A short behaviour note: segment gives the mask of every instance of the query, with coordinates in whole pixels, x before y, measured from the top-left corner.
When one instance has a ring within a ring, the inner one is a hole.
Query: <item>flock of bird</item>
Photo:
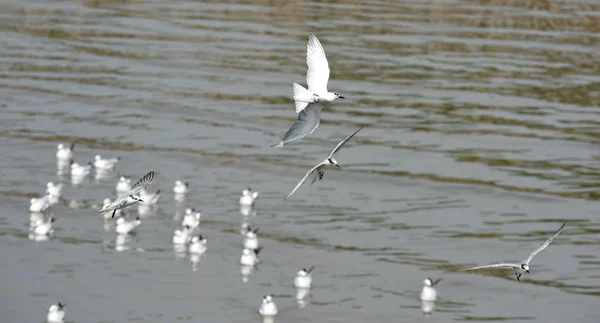
[[[328,62],[321,44],[315,35],[310,34],[307,46],[307,89],[296,83],[293,84],[293,96],[298,117],[281,141],[272,147],[282,147],[299,141],[313,133],[319,124],[321,113],[325,105],[343,97],[338,92],[329,92],[327,88],[330,71]],[[152,208],[158,203],[161,195],[160,189],[152,194],[146,190],[154,181],[156,172],[150,171],[132,186],[130,178],[121,177],[115,188],[118,196],[113,200],[106,198],[99,211],[106,221],[110,221],[117,216],[115,231],[122,238],[134,232],[141,223],[140,217],[131,218],[124,215],[123,210],[137,204],[139,213]],[[54,216],[45,216],[50,206],[58,202],[62,194],[63,184],[48,182],[45,196],[30,199],[31,219],[30,231],[35,240],[42,240],[53,234]],[[174,231],[172,242],[177,249],[187,251],[196,257],[202,256],[207,251],[207,240],[199,232],[201,213],[192,208],[187,208],[181,223],[181,228]],[[106,158],[96,155],[93,162],[83,165],[73,162],[73,154],[74,144],[69,146],[59,144],[56,152],[59,168],[69,168],[74,186],[91,173],[93,168],[98,173],[111,171],[121,158]],[[240,260],[244,282],[259,262],[259,253],[262,249],[258,239],[258,228],[246,227],[244,233],[243,251]],[[325,169],[332,166],[341,168],[334,156],[341,148],[364,127],[360,128],[339,142],[324,160],[311,168],[284,199],[288,199],[311,177],[310,185],[323,178]],[[519,263],[501,263],[462,269],[473,270],[491,268],[511,269],[519,282],[522,274],[530,272],[529,262],[546,247],[566,228],[564,223],[558,230],[524,260]],[[424,313],[431,313],[437,298],[437,292],[434,287],[441,279],[435,280],[428,278],[423,281],[423,286],[420,296]],[[312,277],[314,266],[307,269],[301,269],[295,274],[294,285],[298,291],[296,298],[300,300],[307,296],[312,286]],[[249,188],[243,190],[239,202],[242,213],[246,215],[250,213],[258,197],[258,192]],[[63,322],[65,314],[65,304],[60,302],[49,307],[46,320],[51,323]],[[278,312],[272,295],[265,295],[258,312],[263,316],[273,318]],[[176,201],[182,201],[189,190],[189,184],[176,180],[173,190]]]

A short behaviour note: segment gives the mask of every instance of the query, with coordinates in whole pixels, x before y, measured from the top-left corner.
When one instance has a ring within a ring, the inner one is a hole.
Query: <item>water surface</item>
[[[0,154],[0,238],[4,259],[0,265],[0,309],[6,322],[40,322],[51,303],[66,301],[68,322],[181,321],[244,322],[261,320],[256,311],[264,294],[273,293],[281,311],[277,321],[359,322],[482,321],[597,322],[600,291],[599,227],[600,171],[600,5],[592,1],[372,1],[368,2],[174,1],[8,1],[0,3]],[[305,83],[307,38],[312,31],[322,41],[332,70],[329,88],[346,96],[325,109],[320,127],[306,140],[282,149],[271,148],[295,120],[291,83]],[[118,175],[140,177],[151,169],[158,171],[154,188],[165,192],[156,212],[145,216],[137,234],[121,245],[111,225],[107,232],[95,210],[105,197],[112,197]],[[55,148],[58,143],[77,142],[75,160],[84,164],[97,154],[123,157],[116,171],[106,178],[90,178],[74,188],[68,175],[57,176]],[[64,199],[52,208],[57,236],[47,241],[29,240],[29,198],[43,194],[45,182],[59,180],[66,183]],[[174,251],[170,240],[185,206],[203,210],[202,232],[208,239],[208,253],[196,264]],[[532,272],[517,283],[512,273],[502,271],[458,272],[465,266],[523,259],[564,222],[568,225],[561,236],[532,262]],[[282,200],[306,171],[358,126],[366,126],[336,157],[345,170],[327,172],[323,182],[301,188],[288,202]],[[243,239],[239,231],[243,222],[260,228],[261,264],[244,284],[238,263]],[[305,308],[297,304],[292,280],[297,269],[316,265],[313,295]],[[424,319],[418,297],[423,278],[443,277],[434,314]],[[236,200],[247,185],[261,191],[255,215],[241,216]],[[170,191],[176,178],[191,182],[191,192],[184,203],[176,204]]]

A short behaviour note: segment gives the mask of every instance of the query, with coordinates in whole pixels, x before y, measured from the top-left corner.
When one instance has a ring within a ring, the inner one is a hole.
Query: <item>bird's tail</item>
[[[294,82],[293,87],[293,97],[295,101],[295,103],[296,113],[300,113],[308,104],[309,102],[313,102],[314,101],[314,97],[312,92],[308,91],[307,89],[300,85]]]

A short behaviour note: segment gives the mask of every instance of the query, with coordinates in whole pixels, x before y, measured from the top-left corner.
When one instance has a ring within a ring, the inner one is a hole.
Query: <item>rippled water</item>
[[[439,322],[501,320],[553,322],[596,322],[599,316],[600,276],[598,211],[600,195],[600,5],[594,1],[375,1],[297,2],[245,1],[188,2],[178,1],[6,1],[0,3],[0,104],[0,242],[4,257],[0,265],[0,311],[5,322],[41,322],[50,303],[66,301],[68,322],[181,321],[224,322],[260,321],[257,310],[263,295],[273,293],[280,310],[278,321],[359,322],[423,321],[418,295],[424,277],[442,277],[436,311],[426,320]],[[320,37],[332,69],[329,87],[348,97],[326,107],[320,127],[307,140],[281,149],[271,148],[295,120],[291,82],[304,83],[306,42],[311,31]],[[45,182],[58,180],[54,152],[58,142],[77,142],[75,161],[86,162],[97,154],[123,157],[115,173],[107,178],[88,180],[73,188],[68,176],[59,178],[67,183],[63,201],[54,207],[56,238],[38,242],[28,239],[29,198],[43,194]],[[106,231],[96,209],[104,197],[111,197],[119,174],[137,179],[151,169],[158,171],[154,187],[164,192],[158,211],[145,217],[138,233],[119,249],[113,227]],[[263,246],[259,268],[243,283],[238,264],[242,241],[237,196],[248,185],[261,190],[256,212],[245,219],[259,230]],[[183,207],[195,206],[203,211],[202,233],[208,238],[208,253],[195,265],[172,249],[171,239]],[[301,188],[288,202],[282,200],[310,166],[322,159],[338,141],[363,124],[365,128],[337,156],[345,171],[328,171],[323,182]],[[532,262],[532,272],[517,283],[512,273],[500,271],[459,272],[465,266],[523,259],[563,222],[568,226],[561,236]],[[299,268],[316,265],[314,286],[309,304],[303,308],[296,303],[292,279]],[[190,181],[192,190],[185,202],[177,207],[170,192],[175,179]]]

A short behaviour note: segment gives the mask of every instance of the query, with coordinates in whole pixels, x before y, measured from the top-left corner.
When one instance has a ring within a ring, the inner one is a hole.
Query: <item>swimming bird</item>
[[[54,232],[53,228],[53,224],[55,220],[53,216],[51,216],[47,219],[39,219],[35,224],[32,231],[37,235],[52,235]]]
[[[296,111],[298,113],[304,109],[309,103],[316,102],[331,103],[339,98],[344,99],[343,96],[336,92],[329,92],[327,86],[330,74],[330,70],[325,52],[320,42],[314,34],[310,34],[307,46],[307,66],[308,68],[306,78],[308,90],[296,83],[293,84],[293,96],[295,101]]]
[[[253,250],[244,248],[240,260],[240,264],[244,266],[254,266],[259,263],[259,260],[258,255],[262,249],[262,247],[257,248],[259,249],[255,249]]]
[[[32,198],[30,201],[30,206],[29,208],[30,212],[45,212],[51,205],[50,196],[48,193],[43,196],[38,198]]]
[[[52,182],[48,182],[47,185],[46,193],[54,197],[60,197],[62,194],[64,185],[62,183],[56,184],[55,184]]]
[[[174,244],[186,244],[190,242],[191,241],[191,237],[192,229],[190,226],[184,226],[182,230],[176,230],[174,231],[174,235],[172,240]]]
[[[420,297],[421,301],[435,301],[437,296],[437,293],[433,286],[434,286],[441,281],[441,278],[434,281],[430,278],[426,278],[424,281],[424,285],[421,292]]]
[[[253,191],[249,186],[248,188],[243,190],[242,192],[242,196],[240,197],[239,202],[240,206],[253,206],[257,197],[258,197],[259,193],[258,191]]]
[[[116,185],[115,189],[117,193],[123,193],[128,191],[131,190],[132,186],[131,183],[131,179],[125,176],[121,176],[119,179],[118,183]]]
[[[350,135],[341,141],[332,151],[325,160],[315,166],[306,173],[304,177],[300,180],[296,186],[286,198],[289,199],[292,194],[306,181],[309,176],[314,175],[311,183],[312,184],[318,180],[322,180],[324,173],[325,167],[333,166],[341,168],[338,163],[333,157],[354,135],[360,131],[364,127],[360,127],[360,128]]]
[[[56,159],[64,161],[72,160],[73,158],[73,148],[74,150],[75,143],[73,143],[68,147],[62,144],[62,143],[57,145]]]
[[[202,235],[198,235],[193,237],[189,246],[189,247],[188,251],[193,254],[202,254],[206,251],[207,247],[207,241]]]
[[[189,190],[189,183],[180,181],[181,180],[176,180],[174,185],[173,192],[180,195],[183,194],[187,194]]]
[[[186,214],[185,214],[181,224],[183,226],[188,226],[192,228],[196,228],[200,225],[201,212],[196,212],[195,210],[189,213],[188,214],[186,209]]]
[[[108,205],[99,210],[102,214],[112,211],[113,219],[115,214],[118,209],[123,209],[132,205],[138,202],[143,202],[143,200],[139,197],[139,193],[146,188],[153,182],[155,175],[154,171],[150,171],[136,183],[133,185],[132,189],[125,193],[120,196]]]
[[[65,312],[64,307],[67,305],[60,302],[58,304],[52,305],[49,308],[47,314],[47,322],[50,323],[62,323],[64,319],[65,315]]]
[[[136,228],[141,224],[141,221],[139,217],[137,217],[133,220],[129,221],[122,217],[120,217],[117,221],[116,232],[120,234],[126,235],[127,234],[133,233]]]
[[[302,289],[306,289],[311,288],[312,282],[312,278],[311,273],[315,267],[316,266],[313,266],[308,269],[303,268],[297,272],[297,275],[294,280],[294,284],[296,288]]]
[[[121,159],[122,158],[118,157],[103,159],[100,155],[96,155],[95,158],[94,162],[94,166],[96,169],[105,170],[113,169],[115,166]]]
[[[263,299],[262,303],[259,309],[259,313],[263,316],[275,316],[278,312],[276,305],[273,300],[272,295],[265,295]]]
[[[260,228],[255,228],[253,229],[249,227],[248,227],[245,235],[245,239],[243,244],[245,249],[248,249],[255,250],[259,248],[259,242],[257,237],[257,233],[259,229]]]
[[[530,269],[529,264],[532,259],[539,253],[546,248],[549,244],[553,242],[556,237],[562,232],[566,224],[567,223],[563,223],[559,229],[538,248],[535,250],[525,259],[519,264],[513,263],[500,263],[482,266],[473,267],[464,269],[461,269],[464,271],[469,270],[473,270],[491,268],[497,268],[510,269],[514,271],[518,281],[519,281],[522,274],[526,273],[530,273]]]
[[[71,164],[71,175],[74,177],[83,177],[88,176],[92,168],[92,163],[90,162],[82,166],[81,164],[75,163]]]

